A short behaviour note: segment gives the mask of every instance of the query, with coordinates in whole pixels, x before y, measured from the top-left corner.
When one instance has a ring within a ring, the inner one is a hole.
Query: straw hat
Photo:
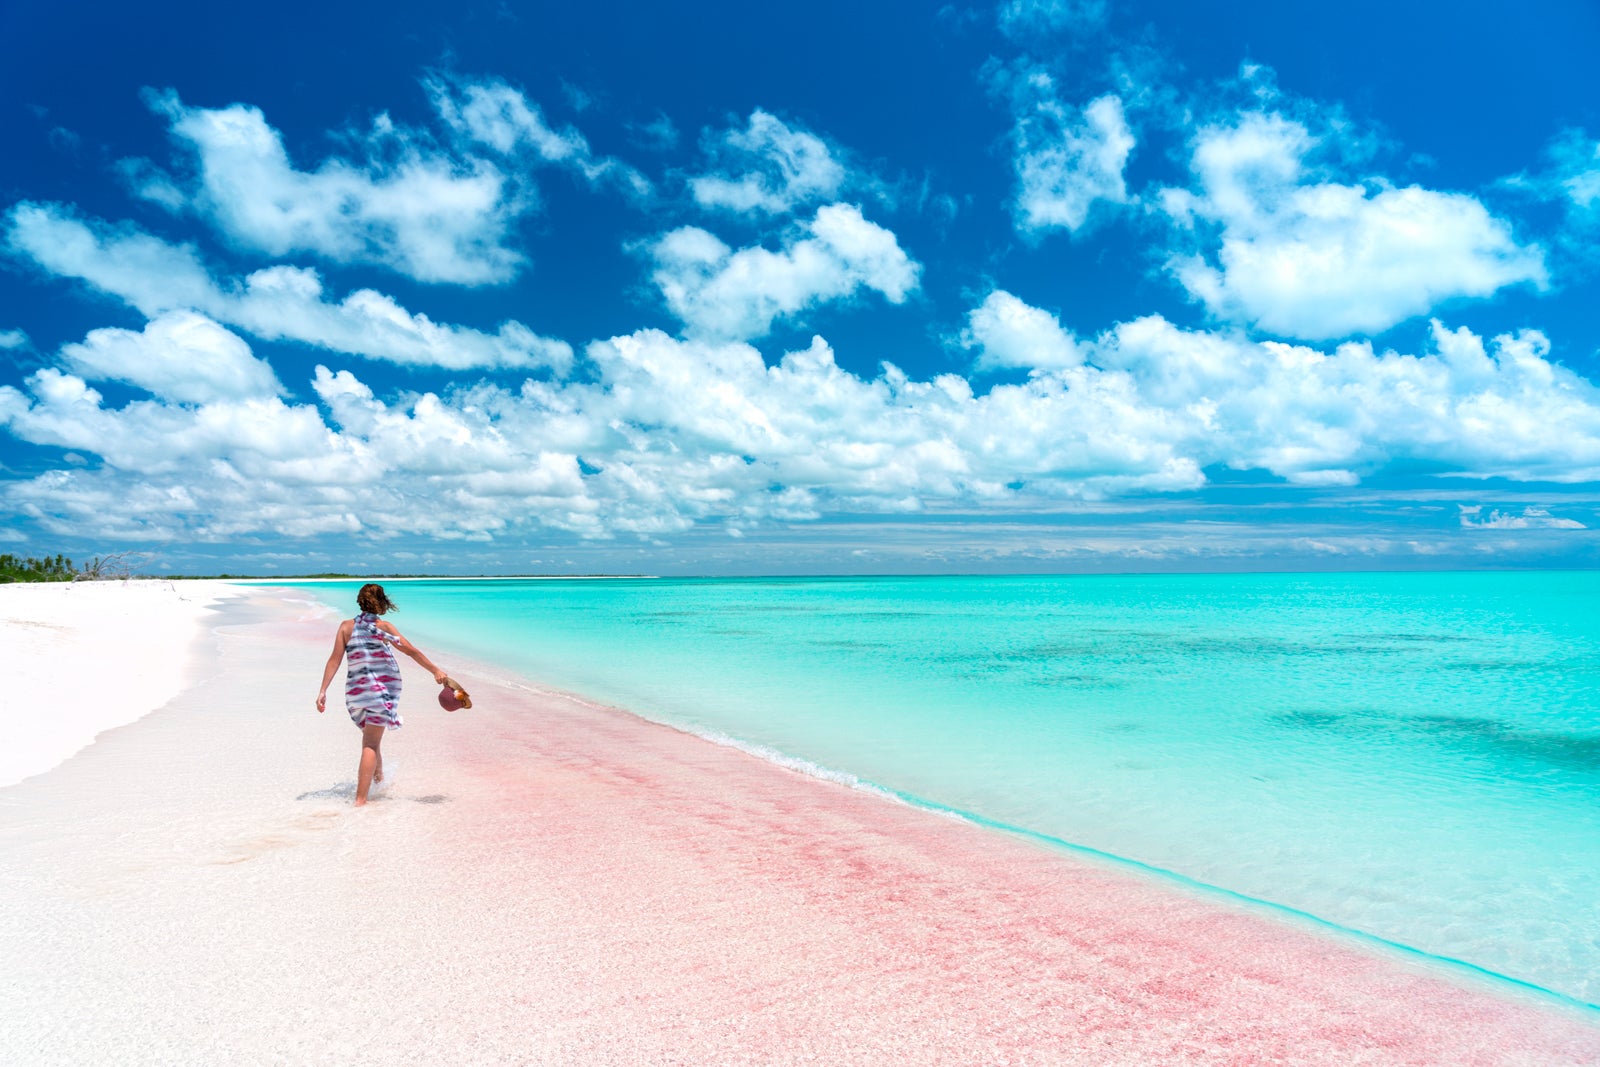
[[[472,701],[464,688],[447,676],[445,683],[438,696],[439,703],[444,710],[451,712],[460,709],[472,707]]]

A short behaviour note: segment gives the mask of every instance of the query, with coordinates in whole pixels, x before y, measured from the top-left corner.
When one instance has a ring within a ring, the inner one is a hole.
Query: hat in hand
[[[469,709],[473,706],[471,699],[466,690],[448,676],[438,696],[439,703],[443,709],[449,712],[465,708]]]

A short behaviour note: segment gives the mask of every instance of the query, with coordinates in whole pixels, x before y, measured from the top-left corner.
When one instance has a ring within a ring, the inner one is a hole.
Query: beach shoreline
[[[785,769],[743,751],[540,687],[503,668],[434,656],[441,666],[470,678],[476,708],[448,716],[432,704],[428,680],[409,670],[405,726],[384,748],[393,778],[363,812],[349,808],[357,742],[341,708],[311,709],[333,616],[270,586],[242,587],[204,626],[202,668],[159,710],[108,732],[56,768],[0,792],[5,818],[0,950],[16,963],[0,1054],[16,1062],[215,1062],[218,1058],[343,1062],[670,1062],[1429,1063],[1600,1063],[1600,1020],[1310,932],[973,825]]]

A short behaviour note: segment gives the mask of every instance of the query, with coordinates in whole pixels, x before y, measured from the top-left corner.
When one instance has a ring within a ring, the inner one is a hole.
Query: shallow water
[[[411,581],[389,589],[404,609],[393,621],[426,648],[458,649],[659,720],[774,750],[916,799],[1143,863],[1428,953],[1455,959],[1592,1004],[1600,1000],[1600,631],[1593,612],[1600,575],[1589,573],[504,581]],[[306,587],[340,609],[353,599],[355,584]]]

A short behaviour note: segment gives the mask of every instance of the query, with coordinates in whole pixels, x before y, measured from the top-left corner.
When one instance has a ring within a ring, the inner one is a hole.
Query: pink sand
[[[366,810],[348,808],[357,734],[337,708],[320,719],[309,709],[333,621],[287,612],[279,594],[257,594],[214,639],[216,671],[165,709],[103,739],[56,771],[0,794],[0,959],[11,960],[0,1055],[9,1062],[224,1062],[1147,1064],[1600,1064],[1599,1019],[957,821],[806,776],[629,715],[539,691],[501,671],[428,651],[472,691],[475,708],[446,715],[414,669],[405,729],[384,743],[393,781]],[[206,772],[205,751],[243,740],[247,753],[225,784]]]

